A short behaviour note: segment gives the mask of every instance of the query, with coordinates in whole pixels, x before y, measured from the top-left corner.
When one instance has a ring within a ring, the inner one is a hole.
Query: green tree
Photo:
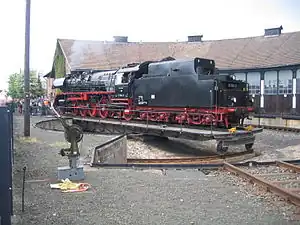
[[[37,87],[36,94],[40,97],[44,95],[45,95],[46,91],[43,87],[43,84],[41,80],[40,76],[38,76],[37,81]]]
[[[22,72],[20,73],[16,73],[12,74],[9,76],[8,87],[8,94],[13,98],[23,98],[24,96],[24,73]],[[33,98],[37,97],[41,97],[45,92],[40,77],[38,76],[36,71],[31,71],[30,74],[30,96]]]
[[[9,76],[8,85],[8,95],[12,97],[13,99],[18,98],[22,98],[24,94],[23,87],[22,77],[20,73],[14,73]]]

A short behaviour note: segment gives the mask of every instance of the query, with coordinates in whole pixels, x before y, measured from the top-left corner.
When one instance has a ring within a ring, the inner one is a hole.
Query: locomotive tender
[[[63,78],[56,79],[53,84],[53,88],[58,88],[63,92],[56,95],[54,106],[63,114],[70,113],[75,116],[87,117],[85,116],[116,119],[149,121],[162,122],[166,124],[171,123],[201,126],[210,125],[229,128],[243,124],[244,119],[249,117],[253,111],[253,101],[250,97],[247,83],[239,80],[235,80],[234,76],[228,75],[218,75],[214,60],[201,58],[196,58],[181,60],[176,60],[170,57],[159,61],[147,61],[140,64],[132,64],[117,70],[99,72],[95,71],[81,72],[74,72]]]

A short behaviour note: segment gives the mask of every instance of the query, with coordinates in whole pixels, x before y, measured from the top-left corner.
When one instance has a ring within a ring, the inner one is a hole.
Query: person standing
[[[22,105],[22,101],[20,99],[18,102],[18,110],[19,114],[22,114],[22,107],[23,109]]]

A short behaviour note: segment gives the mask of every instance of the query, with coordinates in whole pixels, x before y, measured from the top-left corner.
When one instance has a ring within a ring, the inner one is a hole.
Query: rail
[[[256,183],[263,187],[265,187],[267,191],[269,191],[298,206],[300,206],[300,188],[293,188],[283,187],[281,185],[300,181],[296,179],[290,179],[282,181],[276,180],[270,180],[270,177],[288,176],[292,175],[297,176],[300,171],[300,167],[296,165],[290,163],[279,161],[275,161],[275,163],[278,167],[283,168],[275,173],[263,174],[257,173],[259,174],[253,174],[245,169],[242,169],[226,162],[224,162],[224,168],[229,171],[233,173],[246,179],[250,180],[250,182]],[[285,173],[292,171],[294,173]]]
[[[256,156],[256,153],[252,150],[248,151],[240,152],[233,153],[229,153],[224,155],[212,155],[208,156],[192,157],[178,157],[174,158],[158,159],[137,159],[129,158],[127,159],[127,163],[134,164],[170,164],[175,165],[175,164],[179,165],[184,164],[203,164],[218,163],[222,163],[222,162],[231,160],[232,161],[240,161],[246,158],[248,158]]]
[[[269,130],[285,131],[296,133],[299,133],[300,132],[300,128],[293,127],[279,126],[264,125],[260,125],[252,124],[249,123],[249,125],[251,125],[253,127],[261,128]]]

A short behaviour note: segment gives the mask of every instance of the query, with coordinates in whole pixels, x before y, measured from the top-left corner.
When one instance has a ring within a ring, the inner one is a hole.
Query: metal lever
[[[79,166],[77,165],[77,161],[79,158],[80,154],[78,144],[83,138],[83,132],[82,128],[78,125],[75,124],[69,125],[66,122],[62,117],[55,109],[52,104],[50,104],[50,108],[55,114],[55,115],[59,120],[63,126],[64,128],[64,134],[66,141],[70,143],[70,147],[69,148],[61,149],[60,151],[60,155],[63,156],[67,156],[69,160],[69,166],[67,167],[59,167],[58,170],[58,178],[61,179],[65,179],[67,178],[71,180],[80,180],[84,179],[84,177],[83,166]]]

